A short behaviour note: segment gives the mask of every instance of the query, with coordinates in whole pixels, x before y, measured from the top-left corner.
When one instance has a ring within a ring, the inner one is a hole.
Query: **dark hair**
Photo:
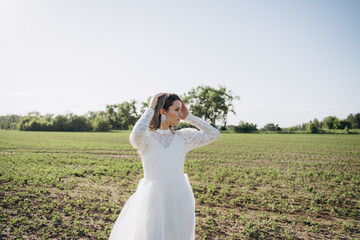
[[[154,114],[152,119],[149,125],[149,129],[151,130],[155,130],[159,128],[160,127],[161,119],[160,109],[162,108],[166,111],[168,111],[170,106],[172,106],[173,102],[177,100],[181,101],[180,97],[177,94],[173,93],[166,93],[164,94],[158,98],[157,103],[155,107]],[[171,128],[173,127],[171,126],[170,126]]]
[[[172,106],[173,102],[177,100],[181,101],[180,97],[177,94],[173,93],[172,94],[168,94],[168,96],[163,107],[162,108],[167,111],[168,111],[170,106]]]

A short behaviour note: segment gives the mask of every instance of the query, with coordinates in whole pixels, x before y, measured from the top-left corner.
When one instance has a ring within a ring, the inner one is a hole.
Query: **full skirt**
[[[122,209],[120,214],[114,224],[110,235],[109,240],[195,240],[195,226],[196,222],[195,215],[195,201],[193,193],[187,174],[184,173],[177,177],[169,179],[154,179],[142,178],[138,184],[136,191],[126,202]]]

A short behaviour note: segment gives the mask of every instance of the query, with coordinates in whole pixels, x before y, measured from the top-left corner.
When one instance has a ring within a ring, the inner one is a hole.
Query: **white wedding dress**
[[[214,141],[220,137],[220,132],[200,118],[193,116],[190,112],[184,121],[196,126],[199,130],[192,128],[185,128],[175,131],[174,135],[170,129],[162,130],[161,128],[154,131],[148,131],[148,126],[154,113],[153,108],[148,108],[136,123],[129,137],[131,145],[136,149],[141,156],[143,166],[144,176],[140,181],[137,186],[136,192],[129,198],[123,207],[120,214],[113,226],[109,239],[112,240],[191,240],[195,239],[195,200],[192,189],[189,182],[188,176],[184,172],[184,163],[186,153],[194,149],[210,143]]]

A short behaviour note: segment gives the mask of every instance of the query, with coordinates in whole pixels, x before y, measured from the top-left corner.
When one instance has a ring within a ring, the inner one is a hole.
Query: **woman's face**
[[[169,108],[167,112],[165,112],[165,114],[167,117],[169,125],[176,126],[180,123],[180,120],[182,116],[182,112],[181,109],[182,105],[181,101],[177,100],[172,103],[172,104]]]

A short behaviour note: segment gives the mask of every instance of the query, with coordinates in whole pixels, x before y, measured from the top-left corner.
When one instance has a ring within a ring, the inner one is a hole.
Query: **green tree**
[[[359,129],[360,127],[360,113],[358,113],[354,115],[352,114],[350,114],[347,118],[351,124],[351,128],[354,129]]]
[[[109,122],[113,129],[120,130],[122,129],[127,131],[130,125],[135,125],[136,122],[139,117],[136,111],[136,102],[137,101],[133,100],[130,102],[124,102],[119,104],[109,105],[106,106],[107,110],[107,117],[109,121]]]
[[[347,119],[343,119],[345,120],[340,120],[340,121],[337,127],[339,129],[345,129],[347,127],[349,130],[351,127],[351,122]]]
[[[108,117],[109,122],[112,126],[112,129],[117,130],[121,129],[120,128],[120,120],[117,113],[117,104],[112,104],[114,105],[109,104],[111,105],[106,105],[107,119]]]
[[[311,121],[319,128],[321,128],[321,124],[319,120],[316,118],[313,119],[315,120]]]
[[[318,126],[314,123],[310,123],[308,126],[308,132],[313,133],[317,133],[319,129],[318,130]]]
[[[41,118],[34,115],[32,116],[26,116],[20,119],[18,126],[18,129],[22,131],[49,131],[53,130],[52,121],[50,121],[50,122],[42,118]]]
[[[256,124],[248,123],[249,122],[240,121],[239,125],[234,127],[234,132],[239,133],[245,133],[256,132],[257,130],[257,126]]]
[[[48,122],[51,122],[53,119],[54,114],[47,114],[41,118]]]
[[[134,100],[130,102],[124,102],[118,105],[118,114],[120,119],[120,123],[121,129],[128,130],[130,125],[135,125],[136,122],[139,117],[136,110],[136,105],[135,107],[136,101]]]
[[[16,125],[17,125],[21,117],[20,115],[10,114],[12,115],[0,116],[0,128],[3,129],[7,130],[11,129],[13,130],[17,129]]]
[[[340,129],[341,123],[340,119],[336,118],[335,118],[333,122],[333,128],[336,129]]]
[[[306,130],[308,127],[309,123],[302,123],[301,126],[301,130]]]
[[[282,130],[278,125],[277,123],[276,125],[273,123],[269,123],[265,125],[264,128],[265,131],[280,131]]]
[[[209,86],[204,86],[202,85],[192,89],[181,97],[185,104],[189,104],[188,109],[195,115],[206,120],[210,121],[211,125],[215,126],[217,120],[222,120],[224,124],[224,128],[226,128],[227,121],[227,117],[229,112],[236,114],[234,109],[233,102],[234,100],[238,100],[241,98],[232,94],[231,90],[228,91],[225,87],[221,86],[217,89],[213,88]]]
[[[92,121],[94,131],[102,132],[106,132],[110,130],[111,128],[111,124],[110,126],[109,120],[101,117],[98,117]]]
[[[287,128],[287,130],[288,133],[294,133],[292,132],[296,129],[294,127],[291,127]]]
[[[144,113],[146,108],[148,108],[150,106],[150,102],[152,98],[152,96],[149,96],[146,101],[141,102],[140,113],[141,114],[143,114]]]
[[[88,111],[85,115],[89,120],[93,121],[97,118],[99,117],[102,118],[106,118],[107,116],[106,112],[104,111]]]
[[[31,120],[34,117],[29,116],[25,116],[21,118],[20,118],[17,128],[21,131],[23,131],[27,130],[28,126],[28,124]]]
[[[88,131],[92,130],[92,125],[90,121],[84,116],[80,116],[74,115],[70,117],[68,124],[68,130],[70,131],[74,131],[79,132]]]
[[[326,117],[323,121],[323,125],[324,124],[326,128],[331,129],[336,129],[338,125],[340,122],[340,120],[334,116],[330,116]]]
[[[58,115],[54,118],[53,125],[53,130],[56,131],[68,131],[69,120],[67,116],[63,115]]]
[[[33,112],[28,112],[28,116],[33,117],[41,117],[41,113],[38,111],[31,111]]]

